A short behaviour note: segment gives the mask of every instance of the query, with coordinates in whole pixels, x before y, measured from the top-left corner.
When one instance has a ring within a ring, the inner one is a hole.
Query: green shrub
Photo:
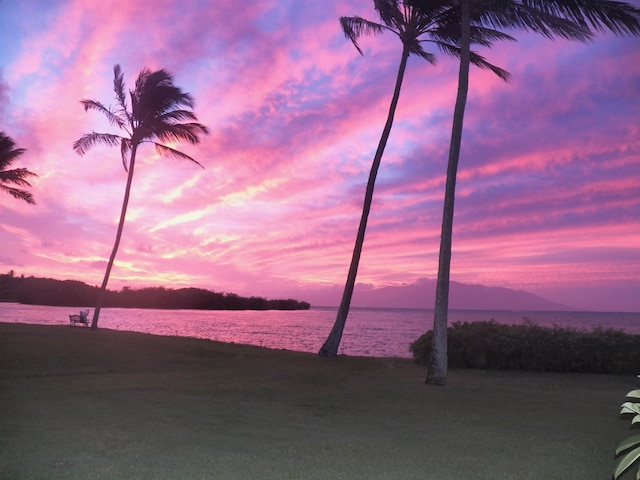
[[[479,322],[456,322],[448,328],[448,361],[451,368],[528,370],[539,371],[627,374],[636,372],[640,363],[640,335],[634,335],[613,329],[594,328],[590,331],[561,327],[541,327],[530,321],[525,321],[524,325],[505,325],[492,320]],[[426,366],[431,350],[432,331],[428,331],[409,346],[415,361]]]

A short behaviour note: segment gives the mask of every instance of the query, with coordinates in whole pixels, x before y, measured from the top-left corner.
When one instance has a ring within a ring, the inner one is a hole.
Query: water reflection
[[[101,311],[99,327],[155,334],[203,338],[221,341],[316,353],[324,341],[334,322],[337,308],[314,308],[302,311],[229,311],[164,310],[107,308]],[[408,348],[409,344],[431,327],[433,312],[428,310],[378,309],[366,309],[356,308],[351,311],[345,329],[339,353],[349,355],[387,357],[411,357]],[[590,328],[597,325],[623,329],[631,333],[640,333],[640,313],[550,312],[467,311],[451,311],[450,321],[473,321],[494,319],[499,322],[521,324],[525,317],[545,326],[555,325]],[[12,303],[0,303],[0,321],[13,322],[64,325],[69,325],[68,315],[78,313],[75,308],[24,305]]]

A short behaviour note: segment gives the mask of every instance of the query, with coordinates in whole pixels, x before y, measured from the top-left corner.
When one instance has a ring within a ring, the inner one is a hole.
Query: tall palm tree
[[[25,149],[21,148],[16,149],[14,141],[3,132],[0,132],[0,191],[3,191],[18,199],[23,200],[31,204],[35,203],[32,193],[18,187],[32,187],[26,178],[33,176],[38,176],[25,168],[9,169],[15,160],[25,152]]]
[[[337,316],[329,336],[319,351],[319,356],[336,356],[351,303],[360,258],[363,246],[367,222],[371,206],[377,173],[391,130],[409,55],[416,55],[431,63],[435,63],[435,55],[425,51],[422,44],[428,42],[435,44],[442,52],[456,57],[460,57],[459,24],[452,12],[450,0],[439,0],[431,1],[420,10],[413,7],[408,0],[374,0],[374,7],[378,14],[382,23],[373,22],[359,17],[340,17],[340,23],[345,35],[354,45],[360,54],[364,54],[358,44],[358,39],[364,35],[378,35],[388,30],[398,36],[403,46],[393,94],[386,121],[372,164],[367,185],[361,218],[347,278]],[[474,26],[470,31],[471,43],[490,45],[492,41],[512,39],[507,35],[488,28]],[[489,63],[480,55],[470,51],[470,62],[482,68],[488,69],[505,80],[509,77],[507,72]]]
[[[474,21],[495,27],[514,27],[539,33],[550,39],[559,38],[587,41],[593,37],[592,29],[601,32],[610,31],[618,35],[640,35],[640,10],[626,3],[607,0],[488,0],[460,0],[461,19],[460,26],[462,38],[457,98],[455,104],[446,180],[434,317],[432,346],[426,383],[437,385],[445,385],[447,381],[447,340],[449,287],[456,178],[461,146],[463,125],[469,82],[469,57],[470,41],[469,30]],[[428,8],[428,0],[413,0],[416,8]]]
[[[113,109],[95,100],[81,100],[85,110],[95,110],[104,114],[111,125],[119,127],[125,135],[92,132],[84,135],[74,143],[73,148],[78,154],[83,155],[96,144],[119,146],[124,169],[128,174],[123,203],[115,241],[107,266],[93,315],[91,329],[97,329],[99,314],[103,303],[108,281],[122,235],[131,188],[138,146],[146,142],[154,144],[158,153],[190,161],[202,167],[198,162],[188,155],[156,141],[167,142],[187,141],[192,144],[199,144],[200,134],[208,134],[208,129],[197,121],[197,117],[193,112],[194,100],[190,94],[184,93],[173,84],[173,77],[165,70],[152,71],[144,67],[138,75],[134,89],[129,91],[131,110],[127,101],[122,71],[119,65],[115,65],[113,86],[118,105]]]

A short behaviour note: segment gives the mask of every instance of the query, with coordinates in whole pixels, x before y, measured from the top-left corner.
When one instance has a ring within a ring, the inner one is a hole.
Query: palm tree
[[[0,132],[0,190],[5,192],[18,199],[23,200],[31,204],[35,204],[32,193],[17,187],[32,187],[27,180],[29,176],[38,176],[25,168],[8,169],[18,157],[24,153],[25,149],[20,148],[16,149],[14,141],[3,132]]]
[[[457,98],[455,104],[446,180],[434,317],[432,346],[426,383],[437,385],[445,385],[447,381],[447,340],[449,287],[456,178],[461,146],[463,123],[469,80],[469,57],[470,41],[469,30],[474,21],[497,27],[515,27],[532,31],[553,39],[557,37],[582,41],[589,41],[593,35],[591,29],[602,32],[608,30],[618,35],[625,34],[640,35],[640,10],[628,4],[609,0],[523,0],[519,2],[508,0],[462,0],[460,4],[461,16],[461,50]],[[414,0],[414,8],[428,8],[428,0]]]
[[[345,35],[354,45],[360,54],[364,54],[356,41],[363,35],[377,35],[387,31],[394,33],[401,40],[403,47],[394,90],[386,121],[373,161],[367,185],[361,218],[343,295],[334,325],[327,339],[319,351],[319,356],[336,356],[349,310],[365,235],[367,221],[371,206],[376,178],[382,156],[390,134],[408,58],[412,54],[420,57],[431,63],[435,63],[435,55],[424,50],[421,43],[428,42],[434,43],[442,52],[456,57],[460,57],[459,38],[459,22],[452,13],[450,0],[433,0],[421,10],[414,8],[408,0],[374,0],[374,7],[383,23],[377,23],[358,17],[340,17],[340,23]],[[508,35],[484,27],[473,27],[470,32],[472,44],[489,45],[492,41],[512,39]],[[480,55],[470,51],[470,62],[482,68],[490,70],[505,80],[509,77],[507,72],[489,63]]]
[[[198,162],[188,155],[156,141],[165,142],[187,141],[192,144],[199,144],[199,135],[209,133],[205,126],[196,122],[197,118],[193,111],[194,99],[173,84],[173,77],[164,70],[152,71],[144,67],[138,75],[134,90],[129,91],[131,106],[130,111],[125,92],[123,74],[119,65],[114,65],[114,90],[118,104],[114,109],[94,100],[81,100],[85,110],[96,110],[104,114],[111,125],[119,127],[126,135],[93,132],[84,135],[74,143],[73,148],[78,154],[83,155],[91,148],[96,145],[120,146],[121,156],[124,168],[128,173],[123,203],[115,241],[95,307],[91,328],[96,331],[100,310],[103,303],[108,281],[122,235],[132,182],[137,151],[140,144],[146,142],[154,144],[158,153],[190,161],[202,167]]]

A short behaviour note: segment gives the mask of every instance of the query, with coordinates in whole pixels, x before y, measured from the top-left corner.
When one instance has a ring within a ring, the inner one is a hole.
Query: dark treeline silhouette
[[[260,297],[243,297],[233,293],[222,293],[196,288],[169,289],[164,287],[154,287],[135,289],[126,287],[119,291],[107,290],[104,301],[104,307],[121,308],[189,309],[212,310],[308,310],[311,304],[291,299],[279,299],[271,300]],[[91,286],[79,281],[17,276],[11,272],[7,274],[0,274],[0,300],[28,304],[58,306],[81,307],[93,306],[99,287]]]

